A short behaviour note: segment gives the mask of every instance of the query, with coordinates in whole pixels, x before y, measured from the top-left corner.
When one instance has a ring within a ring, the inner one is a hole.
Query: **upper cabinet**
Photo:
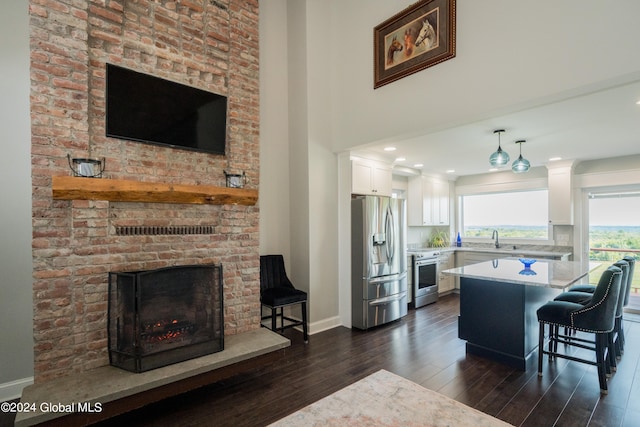
[[[449,199],[450,185],[448,181],[424,176],[410,177],[408,181],[407,202],[407,218],[409,226],[444,226],[449,225]]]
[[[573,163],[566,162],[558,164],[551,164],[547,166],[548,170],[549,222],[552,225],[573,225],[573,193],[572,189],[573,179]]]
[[[392,193],[392,169],[390,165],[379,162],[362,159],[352,160],[352,194],[390,196]]]

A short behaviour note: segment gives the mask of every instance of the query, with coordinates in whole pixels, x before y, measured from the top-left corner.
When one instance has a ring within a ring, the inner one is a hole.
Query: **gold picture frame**
[[[421,0],[378,25],[374,29],[374,89],[455,57],[456,36],[456,0]]]

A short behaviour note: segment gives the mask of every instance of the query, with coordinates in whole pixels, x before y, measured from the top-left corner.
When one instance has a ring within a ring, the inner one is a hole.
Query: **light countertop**
[[[559,257],[572,255],[572,252],[565,252],[541,250],[537,250],[517,247],[514,250],[512,246],[506,245],[504,247],[498,248],[487,248],[465,247],[460,247],[450,248],[458,251],[475,252],[506,254],[514,256],[550,256]]]
[[[471,252],[497,254],[518,257],[556,257],[571,256],[572,252],[532,249],[517,247],[513,250],[513,246],[507,245],[499,248],[483,247],[467,247],[469,246],[455,247],[450,246],[439,248],[432,247],[424,248],[409,248],[407,252],[410,254],[412,253],[437,252],[443,253],[450,252]]]
[[[503,258],[446,270],[441,273],[456,276],[501,282],[563,289],[585,277],[593,268],[597,267],[598,263],[586,263],[574,261],[559,261],[540,259],[531,265],[530,269],[526,270],[521,262],[516,258]]]

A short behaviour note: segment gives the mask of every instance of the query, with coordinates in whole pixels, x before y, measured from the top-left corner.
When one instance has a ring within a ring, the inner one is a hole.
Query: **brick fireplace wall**
[[[172,265],[222,263],[224,271],[225,335],[236,334],[259,327],[260,315],[259,300],[258,207],[52,200],[51,176],[71,175],[66,156],[106,158],[106,178],[198,185],[225,186],[224,170],[247,173],[249,188],[258,188],[259,160],[258,0],[30,0],[32,161],[33,203],[33,249],[34,271],[33,294],[35,382],[85,371],[108,364],[106,320],[108,272],[152,269]],[[106,62],[228,96],[227,156],[212,155],[109,138],[105,137],[105,67]],[[158,227],[192,227],[184,234],[117,235],[117,227]]]

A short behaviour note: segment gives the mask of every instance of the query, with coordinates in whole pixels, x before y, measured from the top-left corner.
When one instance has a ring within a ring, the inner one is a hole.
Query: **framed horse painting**
[[[374,89],[447,60],[455,57],[455,41],[456,9],[455,0],[421,0],[405,9],[378,25],[374,29]]]

